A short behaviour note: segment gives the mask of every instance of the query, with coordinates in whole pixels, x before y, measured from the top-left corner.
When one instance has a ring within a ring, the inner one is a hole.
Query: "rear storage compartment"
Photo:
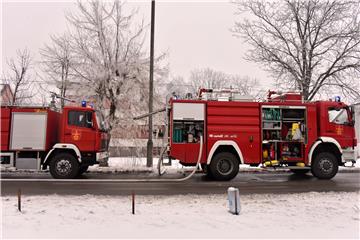
[[[11,109],[7,107],[1,107],[1,113],[0,117],[1,121],[1,150],[0,155],[1,159],[0,164],[1,162],[1,166],[9,167],[13,167],[14,165],[14,155],[12,152],[8,152],[9,150],[10,129],[11,113]]]
[[[1,152],[10,150],[9,149],[9,144],[10,128],[11,112],[11,108],[1,107]]]
[[[193,164],[197,161],[200,143],[200,137],[204,135],[205,106],[205,104],[201,103],[185,103],[177,102],[173,104],[172,117],[173,121],[171,137],[172,135],[172,149],[171,149],[173,157],[180,160],[184,164]]]
[[[57,140],[57,129],[59,114],[47,108],[33,108],[1,107],[1,164],[7,166],[14,166],[18,169],[39,169],[41,164],[41,159]]]
[[[10,150],[33,150],[44,151],[46,146],[47,114],[46,110],[45,112],[12,112],[12,118],[10,140]]]

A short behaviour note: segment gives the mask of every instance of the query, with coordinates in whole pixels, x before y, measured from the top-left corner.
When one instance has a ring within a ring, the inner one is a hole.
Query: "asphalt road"
[[[312,192],[340,191],[349,192],[360,191],[360,172],[355,171],[351,172],[339,172],[332,180],[320,180],[314,177],[310,174],[300,177],[287,172],[271,173],[252,173],[240,172],[236,178],[228,182],[209,181],[203,174],[196,174],[190,179],[183,182],[170,182],[168,178],[181,178],[181,175],[169,175],[164,178],[164,182],[121,182],[122,180],[131,178],[140,179],[144,177],[155,179],[161,178],[146,174],[109,174],[89,173],[84,175],[81,179],[60,181],[52,178],[47,174],[28,174],[1,173],[1,195],[16,195],[19,187],[24,195],[47,195],[51,194],[68,195],[82,195],[86,194],[103,195],[129,195],[133,190],[136,194],[145,195],[166,195],[189,194],[217,194],[225,193],[230,186],[239,188],[241,194],[257,194],[276,193],[280,194],[289,193]]]

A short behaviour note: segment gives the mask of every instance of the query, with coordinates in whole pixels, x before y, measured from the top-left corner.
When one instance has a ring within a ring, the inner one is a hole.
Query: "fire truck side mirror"
[[[349,122],[345,123],[345,125],[353,127],[354,125],[355,127],[355,122],[356,121],[352,120]]]
[[[353,119],[355,116],[355,106],[350,106],[350,111]]]
[[[351,121],[347,124],[350,126],[355,126],[355,106],[350,106],[349,108],[351,116]]]

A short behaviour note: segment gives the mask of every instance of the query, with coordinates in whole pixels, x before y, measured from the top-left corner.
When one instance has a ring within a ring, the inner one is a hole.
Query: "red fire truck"
[[[168,114],[169,145],[168,150],[169,159],[178,159],[184,166],[193,166],[197,162],[200,146],[200,136],[203,136],[203,149],[200,162],[202,167],[209,176],[217,180],[229,180],[235,177],[239,170],[239,164],[248,164],[255,167],[260,164],[265,167],[288,168],[296,174],[303,174],[311,171],[314,176],[321,179],[329,179],[335,176],[339,166],[349,161],[354,161],[354,149],[357,144],[355,136],[353,114],[351,108],[338,99],[333,101],[326,101],[304,102],[300,93],[290,93],[278,94],[270,92],[266,101],[260,102],[247,99],[232,90],[226,90],[220,91],[208,89],[201,89],[196,100],[171,98]]]
[[[10,166],[14,166],[18,169],[45,169],[49,167],[51,175],[55,178],[73,178],[85,172],[89,166],[98,163],[100,159],[107,157],[107,147],[109,136],[104,127],[101,115],[92,108],[84,107],[65,107],[60,111],[50,107],[29,107],[1,106],[1,163]]]

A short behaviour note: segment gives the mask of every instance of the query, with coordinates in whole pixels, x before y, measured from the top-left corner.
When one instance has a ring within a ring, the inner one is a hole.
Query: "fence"
[[[146,157],[147,149],[147,139],[125,139],[113,138],[115,139],[111,139],[109,148],[110,156],[113,157]],[[164,145],[164,143],[162,139],[153,139],[153,155],[157,157],[160,153],[161,149]]]

